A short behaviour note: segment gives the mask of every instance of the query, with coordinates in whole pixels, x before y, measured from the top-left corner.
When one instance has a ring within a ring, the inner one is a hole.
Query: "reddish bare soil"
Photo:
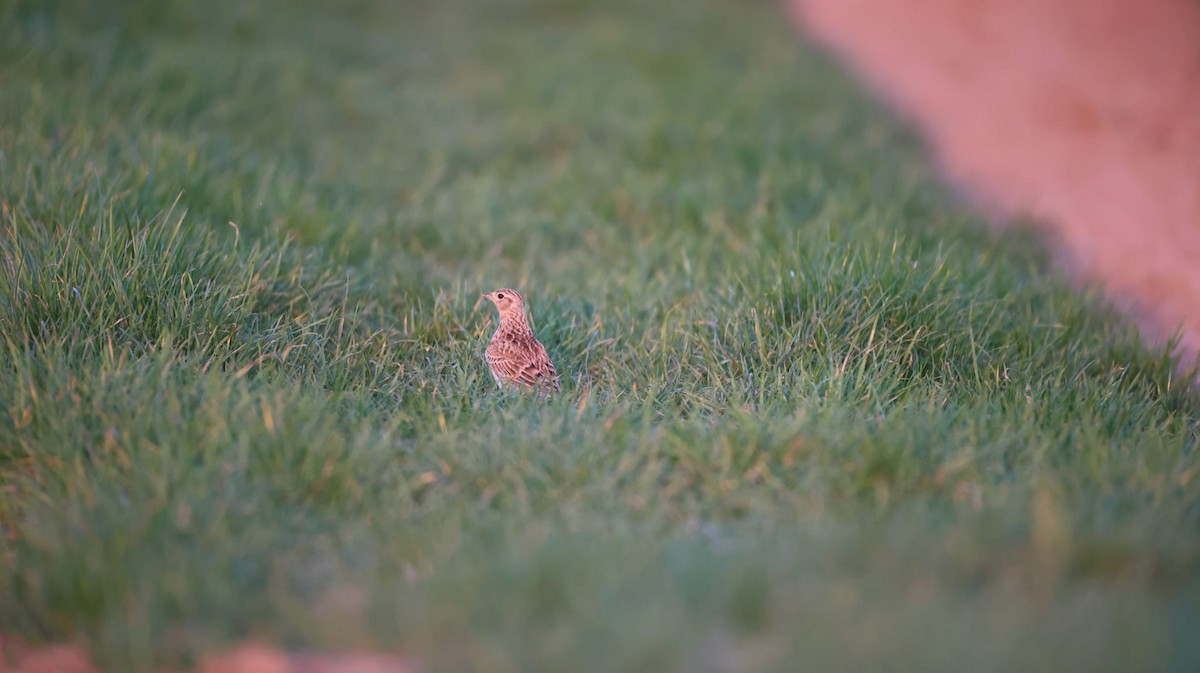
[[[362,653],[330,654],[289,654],[271,646],[263,644],[247,643],[229,652],[206,657],[197,669],[198,673],[412,673],[417,669],[409,663],[391,655]]]
[[[343,654],[300,654],[288,653],[269,645],[250,642],[229,651],[205,656],[195,669],[199,673],[414,673],[418,669],[409,662],[391,655],[365,653]],[[17,639],[0,637],[0,673],[99,673],[98,669],[91,664],[83,648],[69,645],[59,645],[43,648],[27,648]]]
[[[1181,0],[787,0],[803,27],[849,62],[856,71],[924,132],[949,180],[964,189],[981,206],[1004,217],[1026,214],[1046,228],[1075,279],[1102,284],[1116,303],[1132,313],[1150,337],[1160,341],[1182,326],[1185,364],[1200,352],[1200,1]]]
[[[0,673],[98,673],[97,669],[93,666],[82,648],[66,645],[59,645],[36,649],[27,648],[19,639],[0,636]]]

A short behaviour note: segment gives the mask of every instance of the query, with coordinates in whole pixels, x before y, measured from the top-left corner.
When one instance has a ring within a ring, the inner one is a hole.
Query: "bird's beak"
[[[484,299],[492,300],[492,293],[483,293],[480,297],[476,302],[473,309],[478,309],[482,303]]]

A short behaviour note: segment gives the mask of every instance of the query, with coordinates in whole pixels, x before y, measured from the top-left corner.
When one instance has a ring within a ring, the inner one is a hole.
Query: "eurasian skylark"
[[[543,392],[559,392],[558,376],[544,346],[534,336],[527,319],[523,297],[514,290],[504,288],[482,295],[495,305],[499,312],[499,325],[484,354],[490,371],[501,390],[507,383],[537,389]]]

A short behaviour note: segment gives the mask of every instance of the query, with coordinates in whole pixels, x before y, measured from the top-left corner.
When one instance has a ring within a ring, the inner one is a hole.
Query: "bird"
[[[544,346],[534,335],[528,323],[524,299],[520,293],[508,288],[502,288],[482,295],[496,306],[499,313],[499,324],[485,351],[487,365],[499,388],[503,390],[506,384],[533,389],[547,393],[560,391],[557,372]]]

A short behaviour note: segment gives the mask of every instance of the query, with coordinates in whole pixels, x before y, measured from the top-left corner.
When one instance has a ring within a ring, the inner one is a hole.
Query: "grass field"
[[[726,0],[468,0],[418,3],[212,0],[0,0],[0,349],[0,630],[43,642],[82,641],[109,672],[171,668],[250,636],[297,648],[394,650],[436,671],[1190,671],[1200,665],[1200,403],[1162,350],[1149,347],[1095,298],[1069,289],[1031,235],[991,233],[944,194],[914,138],[797,35],[773,3]],[[523,288],[565,388],[553,401],[497,394],[481,358],[495,312],[476,300],[499,285]]]

